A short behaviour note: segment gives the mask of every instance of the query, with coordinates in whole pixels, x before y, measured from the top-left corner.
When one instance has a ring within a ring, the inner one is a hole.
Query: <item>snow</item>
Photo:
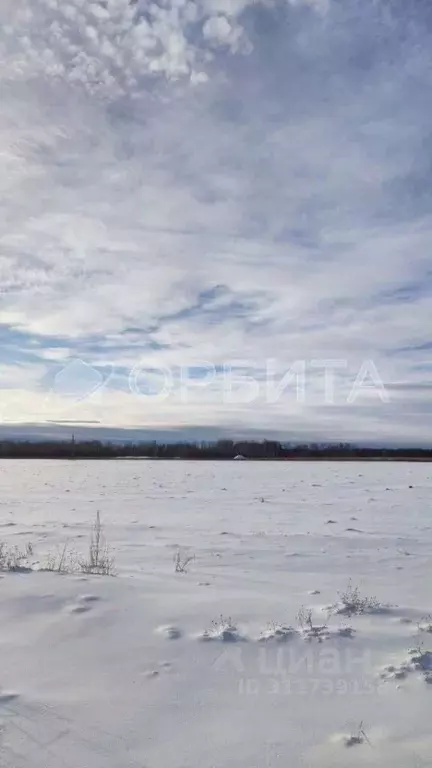
[[[259,768],[263,767],[320,768],[381,765],[387,768],[416,768],[432,764],[431,705],[432,524],[431,513],[432,467],[427,464],[392,463],[118,462],[4,462],[0,462],[0,542],[23,549],[29,541],[33,546],[28,572],[0,573],[0,759],[5,768],[129,768]],[[44,572],[48,555],[64,548],[84,556],[97,510],[117,565],[115,577]],[[350,615],[327,610],[340,604],[350,582],[362,598],[374,598],[383,609]],[[177,552],[193,558],[183,573],[174,571]]]

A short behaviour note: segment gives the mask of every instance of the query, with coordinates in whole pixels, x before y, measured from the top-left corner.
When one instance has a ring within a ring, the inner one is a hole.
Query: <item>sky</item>
[[[301,440],[431,444],[432,404],[432,139],[430,93],[432,78],[432,8],[426,0],[69,0],[1,0],[0,11],[0,431],[61,428],[76,424],[100,432],[213,436],[254,434]]]

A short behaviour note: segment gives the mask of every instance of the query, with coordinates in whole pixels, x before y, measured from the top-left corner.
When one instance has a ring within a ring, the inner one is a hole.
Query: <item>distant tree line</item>
[[[357,459],[380,460],[405,460],[432,461],[432,448],[382,448],[360,447],[349,443],[329,444],[314,443],[296,444],[288,444],[273,440],[239,440],[222,439],[214,442],[124,442],[107,442],[96,440],[72,440],[66,441],[62,440],[50,441],[0,440],[0,458],[41,459],[103,459],[132,458],[200,460],[228,460],[240,457],[252,460],[353,460]]]

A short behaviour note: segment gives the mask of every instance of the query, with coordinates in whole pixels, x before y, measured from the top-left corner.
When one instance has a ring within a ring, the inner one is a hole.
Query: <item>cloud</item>
[[[213,45],[219,46],[221,45],[230,48],[232,52],[238,52],[245,44],[243,38],[243,30],[240,25],[234,25],[229,21],[227,17],[223,15],[209,17],[203,26],[203,33],[204,39],[208,40]]]
[[[119,426],[246,428],[307,435],[426,440],[430,371],[427,364],[432,296],[431,242],[432,214],[427,204],[427,168],[430,136],[428,28],[420,8],[377,2],[366,8],[358,3],[225,0],[169,1],[152,3],[7,0],[0,9],[0,84],[3,96],[0,117],[0,191],[6,203],[0,213],[0,313],[3,373],[2,396],[11,421],[49,419],[64,407],[84,419]],[[308,393],[304,404],[287,393],[271,408],[262,393],[253,403],[225,402],[221,370],[226,363],[236,375],[264,381],[268,360],[273,360],[280,378],[299,360],[306,361]],[[59,371],[113,369],[114,376],[75,401],[59,390],[51,410],[46,399]],[[170,397],[159,404],[129,389],[130,372],[137,368],[172,369],[174,385]],[[372,360],[391,396],[390,405],[368,398],[349,404],[347,398],[364,360]],[[188,403],[181,396],[181,367],[210,363],[215,367],[215,380],[205,386],[191,385]],[[324,373],[313,360],[344,361],[334,374],[338,394],[335,408],[323,401]]]
[[[139,93],[144,77],[160,75],[175,79],[186,76],[195,84],[206,81],[205,66],[214,56],[205,44],[210,40],[212,49],[222,46],[236,52],[249,50],[244,29],[237,19],[254,0],[227,1],[221,0],[163,0],[153,3],[125,0],[96,0],[92,3],[81,0],[35,0],[34,4],[26,0],[7,0],[3,13],[4,18],[2,56],[6,80],[17,81],[43,76],[53,81],[84,87],[90,94],[111,99],[130,93]]]

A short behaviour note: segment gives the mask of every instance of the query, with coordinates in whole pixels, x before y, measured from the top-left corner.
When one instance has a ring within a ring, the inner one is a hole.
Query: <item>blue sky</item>
[[[105,429],[198,431],[209,436],[250,431],[291,438],[430,443],[432,275],[432,136],[430,103],[432,12],[428,3],[393,0],[143,0],[131,5],[125,0],[2,0],[0,11],[0,191],[0,419],[4,426],[70,421],[95,422]],[[268,395],[269,373],[282,385],[277,401]],[[325,363],[333,367],[331,403],[326,393]],[[293,388],[300,362],[303,366],[303,395]]]

